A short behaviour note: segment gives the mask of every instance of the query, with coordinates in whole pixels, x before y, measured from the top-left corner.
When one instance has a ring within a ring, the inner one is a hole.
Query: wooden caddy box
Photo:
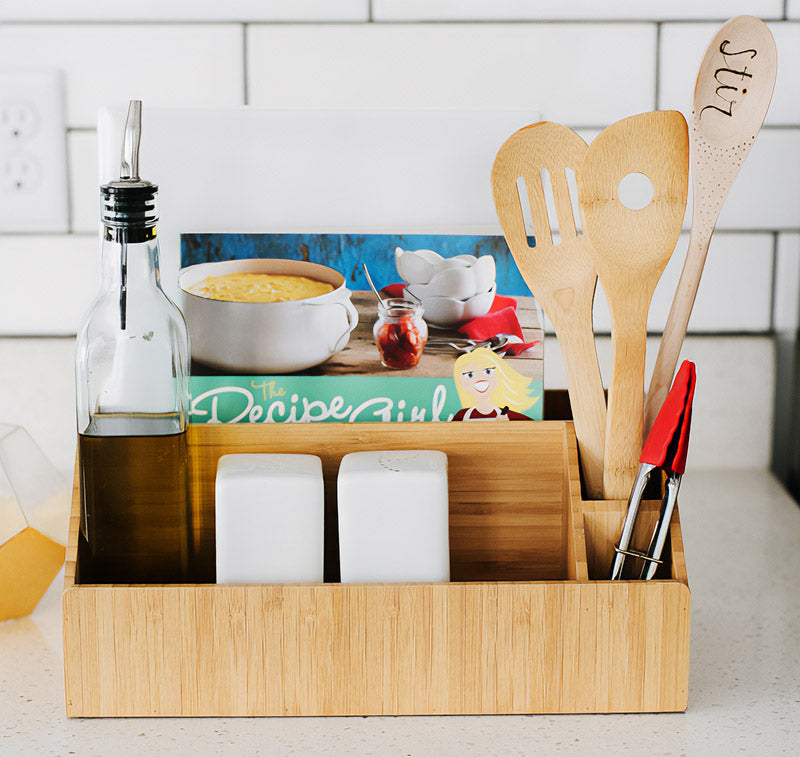
[[[197,425],[188,430],[194,511],[202,549],[213,549],[214,477],[219,456],[234,452],[307,452],[322,457],[326,486],[326,577],[335,576],[337,561],[335,494],[339,461],[346,452],[370,449],[437,449],[446,452],[449,462],[451,583],[440,584],[187,585],[123,586],[81,584],[78,554],[79,490],[74,491],[63,602],[66,706],[68,716],[264,716],[636,712],[686,710],[689,663],[689,591],[677,512],[671,526],[667,556],[656,581],[606,580],[626,501],[583,501],[574,431],[570,421],[533,423],[321,424]],[[659,502],[645,502],[641,528],[652,528]]]

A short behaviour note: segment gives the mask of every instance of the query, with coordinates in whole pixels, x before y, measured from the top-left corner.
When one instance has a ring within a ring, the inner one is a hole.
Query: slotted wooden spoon
[[[606,408],[602,382],[595,350],[592,320],[592,307],[597,278],[586,236],[578,233],[567,180],[567,169],[577,172],[586,154],[587,144],[569,128],[550,122],[540,122],[517,131],[500,148],[492,169],[492,187],[496,209],[507,242],[524,280],[549,317],[557,333],[564,355],[568,379],[570,400],[588,497],[602,499],[603,459]],[[557,243],[552,234],[542,181],[551,183],[560,237]],[[535,246],[529,246],[518,182],[521,177],[524,181],[535,237]]]
[[[584,228],[590,239],[595,267],[608,300],[612,324],[613,374],[609,389],[603,486],[606,498],[627,499],[636,475],[642,443],[645,355],[648,312],[653,292],[679,237],[685,209],[688,184],[688,134],[685,120],[678,111],[660,111],[637,115],[617,122],[606,128],[589,146],[577,179]],[[619,199],[619,184],[630,173],[640,173],[648,177],[653,187],[653,196],[649,205],[637,210],[628,209]]]
[[[645,434],[649,431],[665,399],[673,377],[695,299],[712,235],[722,206],[743,162],[749,153],[770,105],[777,71],[777,52],[771,32],[761,20],[751,16],[739,16],[723,26],[709,45],[701,64],[696,84],[691,118],[693,213],[691,233],[685,262],[666,324],[649,388],[645,410]]]

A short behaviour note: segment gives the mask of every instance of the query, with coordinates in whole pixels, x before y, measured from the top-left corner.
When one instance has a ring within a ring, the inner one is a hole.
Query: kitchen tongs
[[[644,561],[639,578],[647,580],[652,579],[662,561],[661,556],[668,532],[686,462],[693,400],[696,380],[695,365],[689,361],[683,361],[644,445],[639,461],[640,465],[631,493],[619,543],[615,547],[615,555],[611,572],[611,580],[621,580],[626,557],[635,557]],[[647,551],[643,552],[632,548],[630,544],[645,487],[654,469],[663,469],[667,476],[660,512]]]

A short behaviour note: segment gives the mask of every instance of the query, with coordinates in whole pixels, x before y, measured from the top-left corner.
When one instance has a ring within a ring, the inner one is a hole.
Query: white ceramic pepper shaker
[[[422,450],[401,451],[371,451],[351,453],[343,457],[338,474],[338,518],[341,582],[441,582],[449,580],[449,555],[447,457],[442,451]]]

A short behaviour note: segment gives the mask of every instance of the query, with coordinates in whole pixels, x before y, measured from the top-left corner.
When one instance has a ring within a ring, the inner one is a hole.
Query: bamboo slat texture
[[[677,711],[687,708],[689,651],[689,594],[677,517],[672,526],[670,551],[663,577],[649,582],[605,580],[626,502],[582,501],[574,429],[568,421],[506,424],[330,424],[193,426],[189,434],[195,512],[205,515],[198,537],[205,549],[213,548],[213,482],[218,456],[232,451],[307,452],[320,455],[329,492],[343,453],[360,449],[441,449],[449,455],[452,582],[440,584],[345,584],[222,586],[210,585],[121,586],[81,584],[77,545],[79,496],[75,490],[63,605],[67,715],[74,716],[154,716],[348,715]],[[327,550],[336,552],[334,500],[327,510]],[[326,581],[336,571],[331,560]]]

